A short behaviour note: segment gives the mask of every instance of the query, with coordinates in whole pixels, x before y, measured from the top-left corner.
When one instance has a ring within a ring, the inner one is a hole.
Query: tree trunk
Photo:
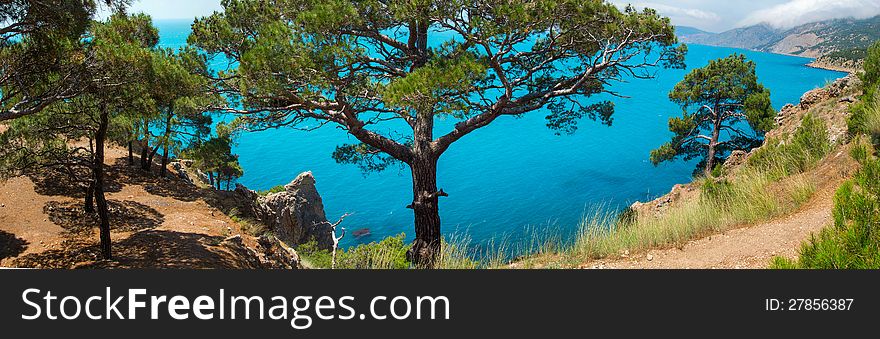
[[[167,171],[166,169],[167,165],[171,131],[171,126],[174,116],[173,111],[169,110],[166,118],[165,125],[165,130],[163,138],[164,142],[164,153],[162,158],[162,162],[160,170],[160,174],[163,178],[165,176]],[[151,154],[150,158],[151,162],[153,157]]]
[[[150,153],[148,157],[147,166],[149,166],[145,169],[147,172],[151,172],[151,168],[153,163],[154,157],[159,149],[161,147],[154,147],[152,151]]]
[[[103,258],[108,260],[112,258],[111,251],[111,245],[108,204],[104,192],[104,150],[106,136],[109,123],[109,114],[106,107],[101,107],[100,124],[96,134],[96,146],[93,166],[94,182],[93,181],[95,198],[97,205],[100,224],[100,245]]]
[[[91,180],[87,189],[84,204],[84,212],[90,214],[95,212],[94,199],[95,187],[94,182],[95,181]]]
[[[129,166],[133,166],[134,162],[133,157],[133,143],[130,139],[128,142],[128,164]]]
[[[210,184],[213,187],[215,185],[215,181],[213,172],[212,171],[208,171],[208,173]]]
[[[163,154],[161,166],[160,171],[160,175],[161,177],[165,177],[167,172],[167,166],[169,158],[169,154],[168,145],[166,144],[164,148],[164,154]]]
[[[141,157],[140,161],[141,167],[142,170],[149,171],[150,169],[149,163],[148,163],[147,159],[149,151],[149,141],[145,136],[145,138],[142,142]]]
[[[441,249],[441,224],[438,205],[440,196],[446,196],[444,192],[438,191],[436,182],[437,166],[437,160],[434,156],[426,159],[418,159],[411,164],[413,183],[413,203],[409,207],[414,210],[415,238],[411,248],[407,253],[407,258],[419,268],[433,268]]]
[[[713,125],[713,131],[711,139],[708,146],[708,154],[706,160],[706,165],[704,173],[707,178],[711,177],[715,164],[716,149],[720,135],[721,125],[722,123],[721,118],[717,118]]]

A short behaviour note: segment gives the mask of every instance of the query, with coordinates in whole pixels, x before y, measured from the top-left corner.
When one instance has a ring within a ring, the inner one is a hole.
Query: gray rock
[[[291,245],[296,245],[315,240],[321,249],[331,249],[333,244],[330,230],[331,224],[327,221],[322,200],[315,186],[316,181],[311,172],[301,173],[294,181],[284,186],[286,190],[263,197],[241,185],[237,185],[234,194],[242,206],[242,210],[246,215],[254,218],[268,226],[281,241]]]
[[[172,169],[176,172],[178,177],[183,180],[187,182],[192,183],[192,179],[190,177],[185,165],[179,161],[175,161],[170,164]]]
[[[257,246],[256,251],[245,244],[241,235],[234,235],[223,240],[219,245],[236,254],[248,268],[257,269],[302,269],[303,267],[299,257],[295,250],[287,246],[273,236],[264,236],[257,239]]]
[[[296,251],[285,244],[273,236],[262,236],[257,239],[260,260],[264,268],[273,269],[302,269],[303,267],[300,259]]]
[[[723,165],[723,169],[727,171],[732,170],[741,166],[747,161],[750,154],[742,150],[736,150],[731,153],[725,161]]]

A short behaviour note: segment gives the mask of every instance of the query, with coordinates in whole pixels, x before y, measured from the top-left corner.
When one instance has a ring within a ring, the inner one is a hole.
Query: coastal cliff
[[[316,180],[310,171],[298,175],[295,179],[285,186],[283,191],[262,196],[240,184],[237,185],[234,194],[240,205],[245,216],[253,218],[267,226],[279,239],[293,246],[315,241],[319,249],[331,249],[333,245],[331,225],[326,218],[322,199],[315,186]]]

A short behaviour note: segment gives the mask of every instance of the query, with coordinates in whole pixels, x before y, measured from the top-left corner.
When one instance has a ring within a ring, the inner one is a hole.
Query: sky
[[[787,28],[806,23],[828,19],[849,17],[864,18],[880,15],[880,0],[739,0],[735,1],[723,0],[611,0],[611,2],[621,7],[631,3],[637,7],[649,7],[657,9],[661,14],[670,17],[674,24],[694,27],[713,32],[719,32],[734,28],[762,23],[767,23],[775,27]],[[130,12],[144,12],[152,15],[154,19],[192,19],[196,17],[205,16],[222,9],[219,0],[135,0]]]

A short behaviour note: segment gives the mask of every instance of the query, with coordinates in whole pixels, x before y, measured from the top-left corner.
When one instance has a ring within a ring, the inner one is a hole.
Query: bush
[[[851,107],[851,115],[848,121],[849,132],[854,135],[864,134],[870,137],[875,145],[880,145],[880,40],[869,48],[864,66],[864,71],[860,76],[863,82],[864,93],[861,98],[863,101]]]
[[[256,193],[262,196],[266,196],[270,194],[278,193],[282,192],[286,190],[284,186],[285,185],[279,185],[266,190],[259,191]]]
[[[835,195],[833,212],[834,226],[823,229],[818,235],[813,235],[809,241],[802,245],[797,261],[776,258],[770,267],[775,268],[840,269],[880,269],[880,159],[869,158],[862,145],[853,150],[853,154],[863,165],[854,178],[841,186]]]
[[[410,264],[407,260],[406,253],[409,248],[409,244],[405,243],[405,234],[400,234],[396,236],[386,238],[378,242],[373,242],[352,248],[340,255],[339,250],[337,253],[337,268],[364,269],[404,269],[409,268]]]
[[[337,269],[405,269],[411,267],[406,258],[406,252],[410,247],[405,241],[405,234],[400,235],[386,238],[377,243],[373,242],[356,246],[347,250],[341,249],[337,250]],[[332,251],[319,249],[316,242],[311,242],[299,245],[296,249],[301,258],[312,268],[330,268],[332,263]]]
[[[778,139],[768,141],[764,147],[760,148],[748,160],[748,165],[754,169],[773,174],[776,179],[804,172],[813,166],[832,150],[826,126],[823,121],[808,114],[802,119],[801,126],[797,129],[788,142]]]
[[[630,206],[620,212],[617,216],[617,221],[618,227],[625,227],[629,226],[633,224],[637,221],[638,216],[638,212]]]
[[[730,181],[725,179],[718,180],[714,179],[706,178],[701,186],[701,198],[711,202],[720,203],[728,200],[734,192],[734,188]]]

